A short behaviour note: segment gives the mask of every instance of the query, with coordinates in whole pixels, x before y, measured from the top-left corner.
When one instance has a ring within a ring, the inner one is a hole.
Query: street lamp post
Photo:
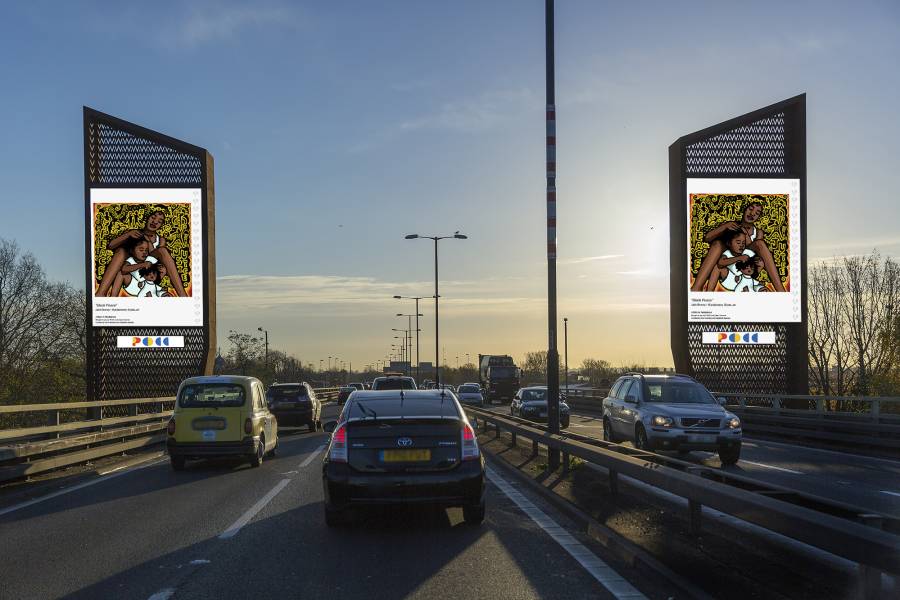
[[[264,361],[266,371],[268,371],[268,358],[269,348],[268,335],[268,331],[262,328],[263,327],[258,327],[258,331],[264,332],[265,336],[265,356]]]
[[[564,317],[564,351],[565,373],[565,386],[566,392],[568,395],[568,367],[567,344],[567,324],[568,318]]]
[[[424,236],[417,234],[407,234],[404,239],[430,239],[434,241],[435,290],[434,296],[435,302],[435,375],[436,383],[440,385],[440,371],[439,318],[438,259],[438,241],[442,239],[468,239],[466,235],[461,234],[457,231],[451,236]]]
[[[416,324],[416,380],[421,383],[419,365],[420,360],[419,357],[420,346],[419,337],[420,328],[419,323],[419,317],[424,315],[419,314],[419,300],[423,299],[423,297],[406,297],[395,294],[394,299],[413,299],[415,302]]]

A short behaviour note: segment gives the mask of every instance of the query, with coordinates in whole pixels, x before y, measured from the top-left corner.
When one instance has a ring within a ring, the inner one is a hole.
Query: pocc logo
[[[742,333],[744,334],[734,333],[729,334],[720,331],[717,335],[717,342],[720,343],[759,343],[759,333]]]
[[[166,337],[132,337],[132,347],[143,346],[147,347],[154,346],[166,347],[171,345],[170,339],[167,335]]]

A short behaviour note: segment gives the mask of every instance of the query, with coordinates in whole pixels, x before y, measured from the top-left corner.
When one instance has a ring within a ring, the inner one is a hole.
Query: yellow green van
[[[214,456],[242,456],[247,458],[253,467],[258,467],[266,454],[274,456],[278,443],[277,419],[268,411],[263,384],[257,378],[241,376],[202,376],[185,379],[179,386],[174,413],[168,424],[167,448],[173,469],[177,471],[184,469],[186,460]]]

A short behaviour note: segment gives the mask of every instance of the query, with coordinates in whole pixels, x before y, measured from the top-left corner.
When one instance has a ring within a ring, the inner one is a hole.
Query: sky
[[[414,303],[391,296],[433,296],[432,242],[404,239],[405,234],[446,235],[460,230],[469,239],[440,242],[440,344],[450,366],[481,353],[522,355],[547,348],[547,271],[545,238],[544,3],[538,0],[279,2],[29,2],[0,4],[0,174],[3,180],[0,238],[12,239],[37,256],[51,278],[84,285],[84,207],[82,106],[86,105],[205,148],[215,157],[219,341],[225,351],[228,331],[269,330],[270,345],[314,364],[333,355],[358,368],[389,356],[395,328],[405,328]],[[668,146],[681,136],[800,93],[807,93],[808,165],[808,250],[810,261],[873,251],[900,256],[900,68],[900,5],[896,2],[618,2],[558,0],[556,10],[556,65],[559,318],[568,317],[568,364],[590,357],[625,364],[669,366]],[[421,301],[421,361],[434,360],[433,301]]]

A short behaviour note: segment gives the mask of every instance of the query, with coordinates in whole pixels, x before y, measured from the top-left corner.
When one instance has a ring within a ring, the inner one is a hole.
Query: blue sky
[[[230,329],[269,328],[273,345],[313,362],[335,354],[360,366],[384,357],[402,320],[391,315],[413,308],[390,298],[393,294],[429,296],[432,292],[432,257],[427,242],[402,240],[405,233],[446,234],[460,229],[471,239],[441,243],[442,343],[451,366],[458,355],[539,350],[546,344],[543,1],[486,2],[78,2],[6,2],[0,8],[0,118],[3,122],[0,167],[4,182],[0,237],[14,239],[41,259],[51,277],[83,284],[83,183],[81,107],[87,105],[207,148],[215,156],[220,338]],[[895,2],[638,2],[561,1],[557,3],[558,206],[560,316],[570,317],[570,365],[588,356],[619,362],[671,365],[668,322],[668,213],[667,146],[679,136],[799,93],[808,93],[808,240],[811,259],[871,251],[899,255],[900,147],[900,6]],[[423,304],[422,360],[432,360],[433,308]]]

